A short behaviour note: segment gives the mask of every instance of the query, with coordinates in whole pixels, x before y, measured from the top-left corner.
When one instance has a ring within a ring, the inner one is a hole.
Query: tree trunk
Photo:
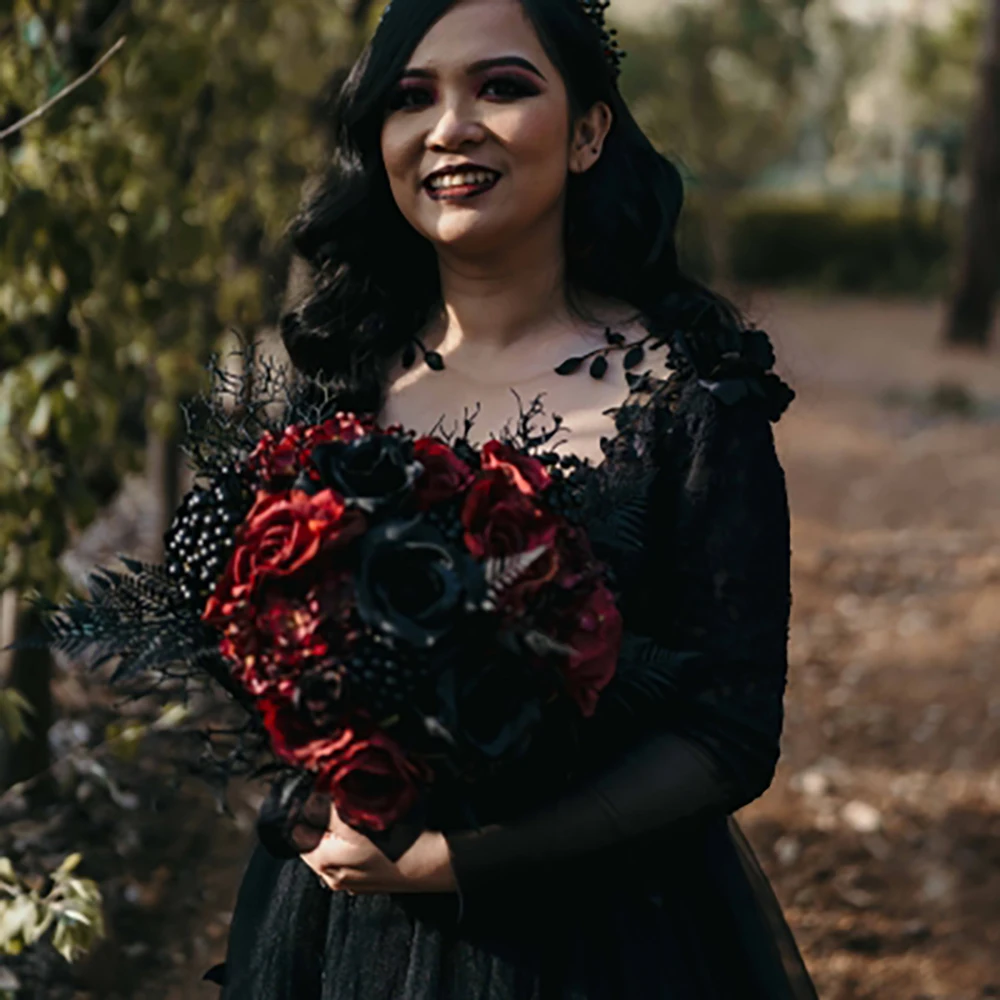
[[[169,527],[180,500],[181,453],[176,437],[164,435],[150,428],[146,452],[146,476],[153,508],[152,550],[149,557],[156,562],[164,557],[163,536]]]
[[[730,215],[733,198],[729,192],[722,189],[711,188],[706,191],[703,213],[706,244],[708,250],[712,284],[723,294],[730,294],[734,282],[732,243],[733,228]]]
[[[52,654],[47,648],[22,648],[10,652],[9,669],[3,683],[3,687],[16,689],[32,707],[34,713],[26,719],[31,732],[14,744],[7,743],[0,780],[0,789],[32,778],[46,770],[50,764],[48,735],[53,719],[53,705],[50,686],[52,675]],[[43,631],[41,622],[33,606],[27,605],[19,611],[15,611],[15,637],[38,635]],[[5,594],[5,606],[9,599]]]
[[[986,348],[995,312],[1000,269],[1000,250],[997,239],[1000,228],[1000,0],[987,0],[991,7],[985,33],[980,72],[980,98],[970,128],[970,193],[963,241],[958,262],[957,277],[947,316],[944,337],[947,344]]]
[[[372,0],[354,0],[348,6],[348,12],[354,28],[358,30],[364,27],[369,13],[374,4]]]

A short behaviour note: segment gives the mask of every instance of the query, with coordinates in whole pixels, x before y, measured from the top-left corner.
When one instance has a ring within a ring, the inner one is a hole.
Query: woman
[[[777,762],[786,666],[789,543],[786,492],[770,429],[792,396],[776,376],[766,336],[743,328],[733,310],[680,274],[673,237],[683,195],[677,172],[646,140],[616,90],[618,55],[603,28],[603,5],[577,0],[394,0],[339,98],[337,152],[331,175],[297,225],[296,249],[312,267],[312,293],[284,317],[283,336],[296,367],[334,382],[341,405],[422,431],[459,424],[472,411],[479,440],[498,433],[520,414],[520,399],[544,395],[545,411],[563,417],[564,449],[599,464],[612,504],[649,484],[644,518],[623,525],[605,550],[623,585],[622,608],[632,646],[659,662],[660,709],[619,718],[597,712],[577,783],[556,794],[543,776],[522,774],[519,787],[483,791],[480,827],[427,832],[395,863],[332,814],[322,841],[300,857],[279,858],[258,845],[240,891],[221,979],[224,999],[565,1000],[725,1000],[816,996],[777,904],[730,814],[766,790]],[[625,366],[650,373],[627,386]]]

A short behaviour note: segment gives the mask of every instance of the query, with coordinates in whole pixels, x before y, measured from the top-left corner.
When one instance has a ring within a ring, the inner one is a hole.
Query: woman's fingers
[[[332,891],[344,891],[350,894],[366,891],[370,892],[381,891],[380,885],[365,872],[357,869],[337,866],[331,866],[323,869],[320,873],[320,880]]]

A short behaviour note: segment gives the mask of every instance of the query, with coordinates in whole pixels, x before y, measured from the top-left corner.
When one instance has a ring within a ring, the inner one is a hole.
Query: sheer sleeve
[[[520,885],[530,892],[558,877],[590,876],[603,851],[615,858],[634,853],[642,844],[665,845],[668,835],[705,819],[726,816],[764,793],[772,779],[779,754],[789,611],[789,520],[783,471],[776,456],[768,409],[751,393],[745,399],[712,391],[716,385],[693,379],[683,384],[654,485],[648,537],[651,553],[642,620],[644,636],[630,640],[647,643],[671,673],[664,709],[649,733],[601,767],[566,796],[512,822],[447,835],[460,895],[466,903],[487,887]]]

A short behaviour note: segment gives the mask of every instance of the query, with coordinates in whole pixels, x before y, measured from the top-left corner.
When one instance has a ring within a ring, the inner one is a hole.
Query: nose
[[[464,147],[482,142],[485,135],[485,129],[474,113],[474,109],[465,107],[461,104],[450,104],[443,107],[440,116],[427,136],[426,143],[428,149],[438,152],[446,152],[457,151]]]

